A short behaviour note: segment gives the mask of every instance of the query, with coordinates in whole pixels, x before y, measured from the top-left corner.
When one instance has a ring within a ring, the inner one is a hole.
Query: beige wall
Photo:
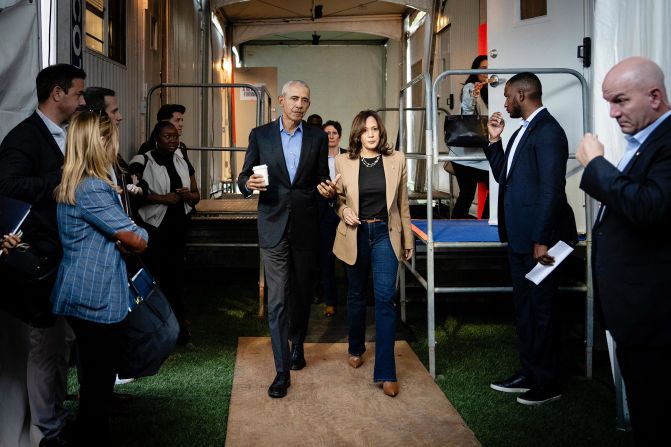
[[[249,67],[245,68],[235,68],[234,73],[235,83],[258,85],[263,85],[269,92],[271,99],[271,119],[275,119],[279,116],[277,112],[279,91],[280,87],[277,80],[278,76],[278,71],[276,67]],[[249,134],[252,129],[257,126],[257,100],[242,99],[242,89],[235,89],[234,98],[235,122],[235,139],[237,147],[247,147]],[[244,153],[239,152],[231,163],[234,174],[233,178],[237,178],[237,175],[242,166],[244,159]]]

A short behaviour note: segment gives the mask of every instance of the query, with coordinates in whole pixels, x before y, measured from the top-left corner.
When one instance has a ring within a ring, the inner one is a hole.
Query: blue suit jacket
[[[118,194],[103,180],[90,178],[82,181],[76,192],[76,205],[59,203],[57,207],[57,216],[60,239],[63,247],[63,257],[52,294],[53,312],[59,314],[101,323],[113,323],[123,320],[128,312],[130,297],[125,263],[115,244],[115,234],[120,231],[133,231],[147,241],[147,232],[133,223],[125,213],[120,203]]]
[[[534,243],[552,246],[559,240],[572,244],[577,240],[575,218],[566,197],[565,188],[566,165],[568,158],[568,145],[565,133],[557,121],[544,109],[537,114],[529,124],[518,145],[512,161],[510,172],[506,175],[508,155],[519,129],[512,136],[504,153],[501,141],[490,145],[484,151],[490,163],[494,177],[499,184],[498,211],[499,234],[501,241],[508,242],[509,248],[512,252],[522,254],[532,252]]]
[[[621,172],[603,157],[597,157],[585,167],[580,187],[593,197],[606,205],[605,213],[593,228],[593,271],[596,296],[601,305],[606,324],[619,346],[671,346],[671,217],[671,118],[667,118],[651,133],[626,167]]]
[[[325,132],[304,122],[302,126],[303,131],[301,152],[296,174],[293,183],[291,182],[284,157],[280,133],[279,122],[276,120],[252,130],[249,137],[249,143],[242,170],[238,178],[238,185],[243,194],[250,195],[245,186],[247,179],[253,174],[252,167],[263,163],[268,166],[269,184],[266,191],[260,193],[258,208],[258,228],[259,244],[261,248],[273,248],[279,243],[291,216],[291,232],[294,236],[292,243],[293,248],[316,249],[319,235],[318,214],[319,214],[317,185],[322,181],[329,179],[328,156],[328,142]]]

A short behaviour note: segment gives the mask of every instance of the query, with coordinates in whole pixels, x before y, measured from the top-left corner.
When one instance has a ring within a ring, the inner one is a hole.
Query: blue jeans
[[[375,303],[376,340],[374,375],[374,382],[397,381],[394,354],[396,319],[395,301],[396,293],[395,285],[398,266],[398,261],[392,247],[386,222],[369,223],[359,225],[357,233],[357,259],[354,266],[346,265],[349,284],[347,298],[348,304],[349,350],[350,355],[362,355],[365,351],[365,336],[366,302],[363,291],[367,281],[369,271],[372,266]]]

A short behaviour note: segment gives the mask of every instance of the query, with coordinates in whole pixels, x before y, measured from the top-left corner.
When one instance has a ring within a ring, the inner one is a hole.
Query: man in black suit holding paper
[[[671,107],[668,102],[663,72],[652,60],[634,56],[618,63],[607,74],[602,85],[603,98],[609,103],[611,117],[616,119],[627,141],[625,153],[616,167],[604,158],[604,146],[594,134],[584,135],[575,156],[585,168],[580,187],[602,204],[593,228],[593,270],[596,298],[601,307],[606,326],[616,342],[616,354],[625,384],[634,438],[638,446],[668,445],[668,422],[671,418],[671,389],[666,385],[671,375],[671,241]]]
[[[58,64],[46,68],[39,72],[36,81],[38,108],[34,113],[9,132],[0,145],[0,194],[32,204],[31,212],[22,225],[23,241],[29,244],[42,256],[57,260],[62,256],[56,217],[56,204],[53,193],[56,186],[60,183],[67,134],[64,126],[80,105],[84,105],[85,71],[68,64]],[[27,365],[27,383],[31,422],[44,436],[39,446],[61,445],[63,441],[67,410],[62,406],[67,394],[67,371],[69,356],[69,346],[74,338],[72,331],[63,318],[59,317],[51,327],[44,328],[32,327],[29,331],[29,349]],[[12,291],[12,284],[8,284],[10,290],[7,296],[20,296],[20,291]]]
[[[274,360],[277,374],[268,391],[269,396],[276,398],[284,397],[290,384],[290,370],[301,370],[306,364],[303,345],[306,334],[316,268],[319,231],[317,185],[330,179],[327,159],[328,149],[326,134],[319,128],[308,125],[303,119],[310,105],[310,89],[304,81],[292,80],[283,86],[279,102],[282,113],[279,119],[251,130],[244,164],[238,179],[238,185],[244,196],[249,197],[255,190],[260,191],[258,209],[258,233],[268,286],[268,317]],[[269,181],[267,187],[262,174],[252,174],[253,166],[267,165]]]
[[[542,104],[542,86],[537,76],[532,73],[519,73],[512,77],[505,85],[505,107],[511,118],[523,118],[522,125],[512,136],[504,153],[501,136],[505,123],[500,112],[494,113],[488,122],[489,146],[484,149],[499,187],[498,208],[498,228],[501,241],[508,242],[508,255],[512,279],[521,369],[510,378],[491,383],[491,389],[511,393],[524,393],[517,397],[517,402],[526,405],[538,405],[561,398],[558,380],[558,324],[556,310],[558,283],[556,269],[537,286],[524,277],[538,263],[551,266],[555,259],[548,254],[548,249],[560,240],[572,245],[577,239],[575,220],[565,194],[565,181],[568,146],[566,135],[560,125]]]

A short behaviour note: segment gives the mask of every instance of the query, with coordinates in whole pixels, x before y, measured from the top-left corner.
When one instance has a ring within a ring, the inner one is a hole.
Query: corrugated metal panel
[[[96,10],[101,12],[104,11],[104,4],[105,4],[104,0],[87,0],[86,2],[88,6],[89,5],[93,6]]]

